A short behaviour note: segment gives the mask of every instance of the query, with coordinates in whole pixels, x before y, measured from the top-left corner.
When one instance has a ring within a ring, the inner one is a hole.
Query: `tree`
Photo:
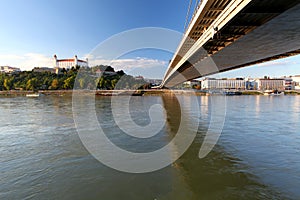
[[[37,78],[31,78],[33,79],[29,79],[26,84],[26,90],[34,90],[38,89],[38,82]]]
[[[113,90],[116,86],[118,82],[118,79],[114,79],[111,81],[111,86]]]
[[[74,85],[75,78],[76,77],[72,76],[70,77],[65,80],[64,79],[64,83],[63,88],[66,89],[72,89]]]
[[[3,85],[5,90],[11,90],[12,88],[12,84],[13,86],[12,81],[11,79],[7,77],[7,78],[4,79],[4,81]]]
[[[61,71],[62,74],[63,72],[63,74],[67,73],[67,71],[64,67]]]
[[[50,89],[58,89],[59,85],[59,83],[57,79],[53,79],[52,83],[51,84]]]
[[[4,85],[4,75],[2,74],[0,74],[0,90],[3,90],[4,88],[3,83]]]
[[[122,70],[115,72],[120,76],[126,75],[124,74],[126,73]]]
[[[50,77],[49,75],[43,78],[42,86],[43,84],[45,88],[49,88],[50,87],[52,82],[52,78],[50,74]]]
[[[80,89],[84,89],[85,87],[85,79],[83,78],[81,78],[78,80]]]
[[[105,80],[103,76],[101,76],[101,77],[98,84],[98,88],[103,89],[105,86]]]
[[[56,74],[49,72],[44,72],[24,71],[17,74],[10,74],[0,73],[0,90],[24,89],[28,90],[47,89],[72,89],[74,86],[75,79],[78,79],[78,87],[83,89],[86,88],[91,88],[93,89],[95,85],[99,88],[104,89],[116,89],[114,88],[122,89],[126,88],[128,89],[133,88],[137,88],[139,84],[142,85],[146,83],[145,81],[137,80],[131,76],[126,74],[121,70],[115,73],[111,73],[108,75],[104,75],[99,78],[95,76],[95,72],[99,69],[111,72],[114,72],[114,68],[110,66],[101,65],[90,68],[82,68],[81,70],[79,66],[72,67],[70,70],[62,69],[63,74]],[[83,73],[78,73],[79,68]]]

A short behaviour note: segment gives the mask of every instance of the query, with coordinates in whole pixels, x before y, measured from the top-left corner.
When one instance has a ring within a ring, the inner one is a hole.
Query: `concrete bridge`
[[[213,74],[264,62],[300,54],[300,0],[202,0],[198,5],[188,26],[181,42],[169,65],[164,77],[161,87],[171,87],[185,81]]]

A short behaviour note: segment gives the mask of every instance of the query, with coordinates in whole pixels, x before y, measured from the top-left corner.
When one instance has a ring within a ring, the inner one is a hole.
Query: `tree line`
[[[0,90],[28,90],[32,91],[43,90],[69,90],[74,88],[74,84],[76,85],[76,89],[104,89],[108,90],[119,89],[137,89],[148,83],[146,83],[143,79],[137,79],[132,76],[125,73],[122,70],[115,72],[113,67],[109,66],[100,65],[89,68],[80,68],[79,66],[73,67],[70,69],[62,69],[59,74],[48,72],[24,71],[17,73],[10,74],[0,73]]]

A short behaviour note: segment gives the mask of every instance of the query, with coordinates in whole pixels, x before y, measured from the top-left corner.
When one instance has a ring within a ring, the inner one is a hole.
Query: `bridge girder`
[[[283,13],[292,8],[297,6],[300,2],[300,0],[252,0],[229,21],[209,38],[198,48],[204,48],[207,52],[207,56],[212,56],[216,53],[220,57],[222,51],[227,48],[238,42],[249,34],[258,29],[279,16]],[[188,30],[187,37],[181,43],[176,54],[180,54],[174,56],[165,75],[163,84],[167,84],[166,79],[170,79],[174,76],[169,74],[176,71],[181,73],[185,71],[194,64],[188,65],[185,62],[181,63],[183,59],[189,58],[190,62],[192,54],[187,57],[187,53],[198,44],[198,40],[203,39],[203,36],[212,30],[206,29],[214,23],[214,20],[221,16],[225,9],[229,9],[226,6],[230,5],[231,0],[224,1],[222,5],[222,0],[218,0],[214,2],[207,0],[207,5],[202,6],[201,14],[198,14],[199,18],[194,20],[194,27],[190,27]],[[284,50],[280,53],[276,53],[274,50],[274,55],[265,56],[254,61],[251,61],[233,66],[228,66],[225,68],[220,67],[219,72],[237,68],[281,58],[299,54],[298,48],[294,48],[296,49]],[[199,74],[199,73],[192,78],[200,77],[208,74]],[[263,34],[259,37],[265,37]],[[298,37],[295,34],[294,37]]]

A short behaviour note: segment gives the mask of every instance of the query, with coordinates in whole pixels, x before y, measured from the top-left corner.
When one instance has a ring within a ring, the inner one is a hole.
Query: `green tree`
[[[86,82],[84,78],[81,78],[78,80],[80,89],[84,89],[85,88],[85,84]]]
[[[38,82],[37,78],[31,78],[33,79],[29,79],[26,84],[26,90],[37,90],[38,88]]]
[[[59,83],[58,79],[53,79],[51,84],[50,89],[58,89],[59,85]]]
[[[0,90],[3,90],[4,88],[3,83],[4,85],[4,75],[2,74],[0,74]]]
[[[47,75],[47,76],[43,78],[42,84],[46,89],[50,87],[52,83],[53,79],[51,76],[51,74]]]
[[[118,82],[118,79],[114,79],[111,81],[111,86],[113,90],[116,86]]]
[[[6,77],[4,80],[3,86],[5,90],[11,90],[12,88],[12,84],[13,86],[12,80],[10,78]]]
[[[78,86],[83,89],[84,88],[89,88],[93,89],[95,85],[101,89],[113,89],[118,87],[118,89],[129,88],[137,88],[139,84],[145,84],[141,80],[137,80],[121,71],[116,72],[116,74],[112,76],[105,75],[101,76],[98,81],[95,74],[98,69],[109,72],[114,72],[114,68],[110,66],[101,65],[90,68],[80,68],[79,66],[73,67],[69,70],[62,70],[65,72],[62,74],[56,74],[49,72],[44,72],[24,71],[17,74],[13,74],[9,75],[5,74],[0,74],[0,90],[23,89],[29,90],[44,89],[72,89],[74,85],[75,79],[78,78]],[[78,73],[79,69],[85,73]]]
[[[74,84],[75,78],[76,77],[72,76],[70,77],[65,80],[64,79],[64,83],[63,88],[66,89],[72,89]]]
[[[98,86],[101,90],[102,89],[105,87],[105,80],[103,76],[102,76],[99,81]]]

